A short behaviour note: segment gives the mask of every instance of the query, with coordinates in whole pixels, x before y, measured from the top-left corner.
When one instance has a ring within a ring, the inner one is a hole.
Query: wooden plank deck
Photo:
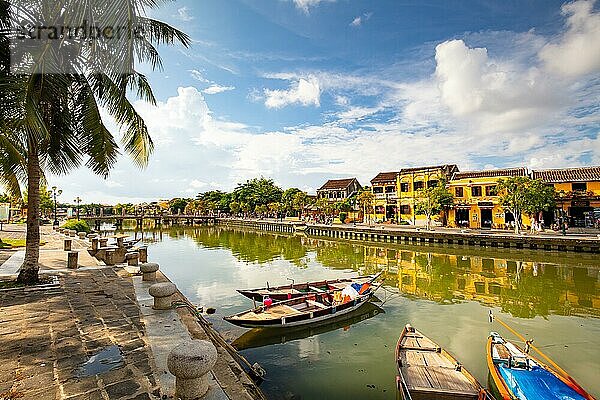
[[[411,393],[422,392],[423,398],[437,398],[438,394],[446,393],[445,398],[477,398],[478,388],[460,371],[456,370],[456,365],[442,353],[434,342],[416,332],[407,334],[402,342],[403,346],[400,352],[401,371],[407,386]]]

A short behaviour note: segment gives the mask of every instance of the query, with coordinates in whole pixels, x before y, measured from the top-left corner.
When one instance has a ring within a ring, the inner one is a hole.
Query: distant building
[[[555,213],[549,212],[544,215],[544,222],[547,224],[559,217],[563,216],[567,217],[570,226],[581,227],[595,227],[600,219],[600,166],[585,167],[561,169],[532,170],[532,178],[541,180],[553,186],[557,192],[557,205]]]
[[[511,226],[514,222],[514,216],[500,206],[496,190],[498,180],[516,176],[524,177],[528,175],[526,168],[508,168],[490,170],[455,172],[449,183],[449,189],[454,197],[454,207],[449,211],[448,220],[448,226],[475,228],[505,228]],[[529,221],[523,221],[526,225]]]
[[[374,216],[376,220],[381,221],[402,222],[417,225],[426,224],[426,217],[422,215],[416,215],[414,210],[419,190],[436,186],[441,180],[449,181],[453,174],[458,171],[458,167],[452,163],[446,165],[406,168],[393,172],[381,172],[371,180],[372,191],[375,196],[374,207]]]
[[[342,201],[351,197],[359,192],[362,188],[362,187],[356,178],[348,178],[346,179],[341,179],[329,180],[317,190],[317,198],[325,198],[332,202]]]
[[[397,201],[398,183],[398,178],[400,174],[400,170],[395,172],[380,172],[370,181],[371,185],[371,190],[374,195],[374,216],[377,221],[395,221],[398,207]]]

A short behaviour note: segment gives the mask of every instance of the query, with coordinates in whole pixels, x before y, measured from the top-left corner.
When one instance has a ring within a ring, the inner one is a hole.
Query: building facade
[[[373,213],[375,221],[383,222],[388,221],[396,222],[397,208],[397,182],[400,171],[396,172],[381,172],[371,180],[371,190],[374,195]]]
[[[399,214],[398,219],[401,223],[407,223],[411,225],[426,225],[426,215],[417,215],[415,212],[415,204],[417,203],[419,190],[437,186],[442,181],[449,182],[452,176],[459,171],[458,167],[453,164],[448,164],[444,165],[412,168],[406,168],[401,170],[397,180],[397,188],[398,192],[397,201]]]
[[[496,189],[498,180],[513,177],[524,177],[528,175],[526,168],[509,168],[503,169],[476,171],[456,172],[449,183],[449,189],[454,197],[454,207],[449,211],[448,220],[448,225],[452,227],[461,227],[479,229],[507,229],[514,226],[514,217],[501,206],[499,200]],[[523,222],[526,226],[529,220],[525,216]]]
[[[569,226],[578,227],[598,227],[600,220],[600,166],[592,166],[590,167],[585,167],[562,169],[532,170],[532,178],[541,180],[554,187],[557,193],[556,206],[555,212],[544,213],[544,221],[547,226],[561,218],[566,218]]]
[[[317,198],[323,198],[332,202],[343,201],[357,194],[362,188],[362,187],[356,178],[343,179],[329,180],[317,190]]]

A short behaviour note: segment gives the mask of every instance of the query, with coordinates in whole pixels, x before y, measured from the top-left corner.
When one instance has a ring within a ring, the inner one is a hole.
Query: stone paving
[[[54,251],[42,251],[40,261],[43,269],[54,269],[53,273],[59,275],[60,287],[42,291],[18,289],[0,292],[0,399],[71,399],[75,400],[92,399],[147,399],[160,398],[160,392],[154,372],[155,368],[151,351],[145,340],[145,331],[130,275],[121,268],[109,268],[98,265],[94,268],[77,270],[77,274],[60,271],[64,266],[65,253]],[[117,345],[123,357],[123,367],[87,377],[80,377],[79,367],[100,351],[112,345]],[[56,247],[62,243],[57,234],[50,234],[46,229],[46,235],[53,239],[43,248]]]
[[[149,283],[141,281],[141,277],[132,275],[138,269],[124,266],[109,267],[88,255],[86,240],[73,239],[73,250],[79,252],[79,270],[66,270],[66,253],[62,249],[64,237],[47,226],[41,229],[45,243],[40,252],[40,274],[58,276],[60,284],[45,290],[30,288],[0,290],[0,400],[25,399],[59,399],[80,400],[173,399],[174,377],[167,372],[165,362],[169,351],[176,345],[191,338],[211,340],[186,309],[157,311],[151,309],[152,298],[148,296]],[[214,400],[265,398],[261,392],[225,350],[216,343],[219,356],[215,368],[210,374],[210,390],[203,399]],[[83,374],[81,368],[108,349],[120,354],[112,370]],[[11,257],[17,259],[20,252],[0,250],[0,276],[17,276],[11,263],[2,263]],[[12,237],[24,236],[24,228],[11,226]],[[160,274],[159,281],[168,281],[164,275]]]

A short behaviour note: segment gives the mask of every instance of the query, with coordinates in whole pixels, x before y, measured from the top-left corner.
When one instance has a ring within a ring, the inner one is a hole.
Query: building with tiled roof
[[[527,169],[523,167],[519,168],[515,168],[495,169],[491,170],[471,171],[456,172],[452,177],[452,180],[470,179],[477,178],[483,178],[506,177],[527,176]]]
[[[400,172],[396,172],[381,172],[376,175],[371,181],[371,185],[384,184],[393,184],[395,185],[397,177]]]
[[[317,198],[325,198],[331,201],[342,201],[358,193],[362,188],[362,187],[356,178],[348,178],[344,179],[337,179],[329,180],[317,190]]]
[[[541,180],[553,186],[557,192],[556,210],[553,214],[546,217],[546,221],[550,219],[557,220],[566,221],[569,226],[580,227],[598,227],[600,224],[600,166],[582,167],[558,169],[532,170],[532,178]]]
[[[592,166],[588,167],[584,167],[560,169],[532,170],[532,175],[533,179],[539,179],[545,182],[550,183],[586,182],[600,181],[600,166]]]
[[[455,172],[448,186],[454,197],[454,207],[449,211],[448,222],[449,226],[476,228],[507,228],[514,223],[514,217],[503,209],[496,191],[497,180],[513,177],[524,177],[528,176],[527,168],[521,167],[519,168],[510,168],[487,170]],[[528,220],[523,222],[528,223]]]

